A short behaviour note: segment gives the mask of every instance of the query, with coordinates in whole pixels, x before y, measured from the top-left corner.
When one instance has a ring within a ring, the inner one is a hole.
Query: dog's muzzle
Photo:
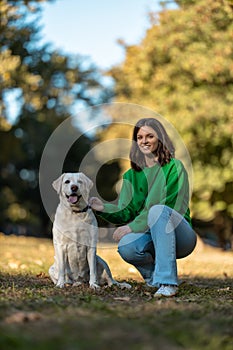
[[[81,197],[81,195],[77,195],[76,193],[73,193],[69,195],[66,195],[66,197],[69,203],[73,204],[77,204],[79,201]]]

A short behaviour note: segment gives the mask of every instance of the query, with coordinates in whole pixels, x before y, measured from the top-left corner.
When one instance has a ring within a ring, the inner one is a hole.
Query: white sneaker
[[[163,296],[167,297],[171,297],[176,295],[178,291],[178,287],[175,285],[161,285],[160,287],[154,295],[154,297],[159,297]]]

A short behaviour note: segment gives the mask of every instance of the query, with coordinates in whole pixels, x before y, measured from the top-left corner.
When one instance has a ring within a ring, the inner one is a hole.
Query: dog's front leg
[[[92,247],[91,246],[88,250],[87,256],[89,267],[90,272],[90,276],[89,283],[90,287],[96,289],[96,288],[100,288],[97,282],[96,262],[96,248]]]
[[[58,280],[56,286],[56,287],[63,288],[65,284],[65,275],[66,271],[65,266],[65,256],[66,254],[64,250],[64,247],[60,245],[56,245],[56,254],[58,266]]]

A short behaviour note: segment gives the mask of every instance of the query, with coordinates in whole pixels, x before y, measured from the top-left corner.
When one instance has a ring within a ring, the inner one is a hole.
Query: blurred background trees
[[[112,68],[107,74],[114,79],[114,91],[115,101],[133,103],[148,107],[162,115],[173,124],[182,137],[191,155],[194,173],[193,194],[191,207],[195,223],[212,223],[224,247],[231,239],[233,211],[232,195],[233,191],[233,160],[232,156],[233,128],[233,6],[232,0],[173,0],[173,6],[167,6],[172,1],[161,1],[163,8],[160,13],[150,13],[150,26],[141,42],[133,47],[121,42],[126,54],[121,64]],[[104,87],[98,68],[88,63],[81,57],[66,56],[53,50],[49,45],[40,45],[40,29],[38,25],[41,1],[12,1],[0,0],[0,13],[1,19],[0,40],[1,44],[0,55],[0,143],[1,147],[0,160],[0,207],[1,211],[0,226],[6,227],[6,223],[28,223],[44,233],[49,222],[41,204],[38,185],[38,170],[41,155],[46,142],[55,128],[70,115],[73,106],[78,102],[85,107],[110,101],[111,91]],[[78,144],[78,150],[71,150],[70,169],[81,161],[83,155],[92,147],[94,140],[84,136],[82,145]],[[122,137],[122,130],[114,125],[114,130],[110,128],[98,136],[103,141],[109,133],[115,137]],[[110,177],[100,175],[110,170],[112,164],[106,164],[102,169],[97,179]],[[112,198],[111,192],[103,186],[101,190],[108,198]],[[115,160],[114,167],[117,174],[121,171]],[[17,116],[12,123],[9,117],[10,113]],[[113,121],[117,121],[118,114],[112,116]],[[111,180],[112,194],[116,192]]]
[[[66,56],[54,50],[47,44],[40,45],[40,28],[38,24],[41,12],[40,1],[13,1],[0,0],[0,16],[1,20],[0,39],[1,44],[0,53],[0,150],[0,208],[1,212],[0,225],[4,231],[36,232],[43,235],[48,229],[49,220],[41,202],[38,181],[38,172],[41,156],[45,145],[50,135],[61,122],[70,116],[72,108],[77,102],[84,107],[105,102],[108,98],[108,94],[101,84],[101,76],[97,68],[81,57]],[[83,137],[83,142],[76,147],[76,171],[83,154],[87,153],[92,141],[87,137]]]

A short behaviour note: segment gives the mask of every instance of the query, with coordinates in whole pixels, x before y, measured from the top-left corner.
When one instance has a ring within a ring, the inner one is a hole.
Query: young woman
[[[157,287],[158,289],[154,296],[175,296],[178,290],[177,266],[176,259],[185,257],[192,252],[196,244],[196,235],[192,228],[189,207],[189,186],[187,173],[181,161],[174,158],[175,154],[174,146],[162,124],[155,118],[146,118],[138,121],[134,128],[130,155],[131,167],[123,176],[123,182],[117,205],[102,202],[98,197],[91,197],[90,204],[97,214],[106,220],[119,226],[114,232],[113,237],[115,241],[119,241],[118,252],[125,261],[135,266],[141,274],[148,286]]]

